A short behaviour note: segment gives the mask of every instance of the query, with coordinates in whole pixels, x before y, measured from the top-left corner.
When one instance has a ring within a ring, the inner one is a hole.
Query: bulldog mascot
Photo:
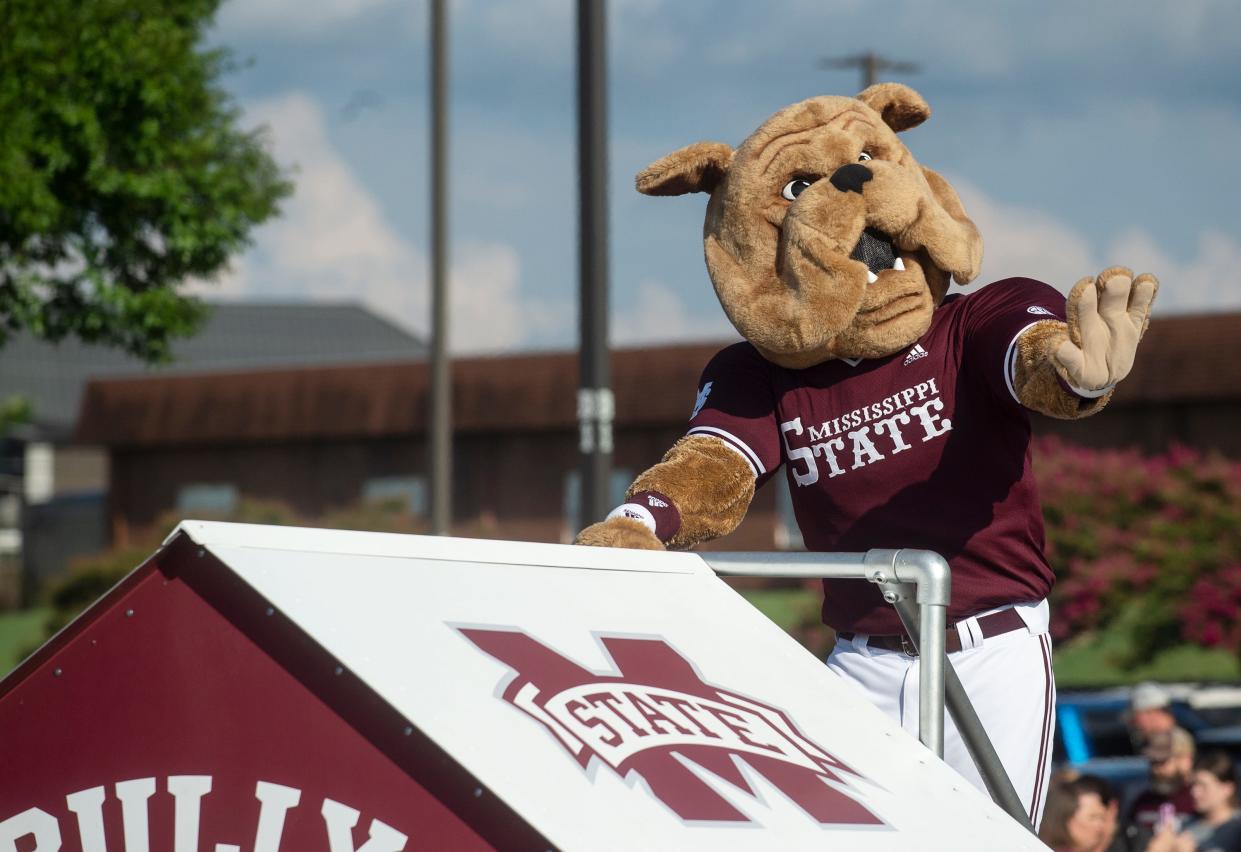
[[[1060,418],[1081,418],[1101,410],[1131,367],[1159,283],[1116,266],[1076,282],[1067,299],[1047,284],[1021,277],[998,281],[970,295],[948,294],[951,278],[964,285],[979,273],[981,237],[948,181],[916,160],[896,134],[926,121],[931,111],[921,96],[904,85],[872,85],[856,97],[815,97],[778,111],[736,149],[719,142],[694,143],[655,162],[637,176],[637,190],[649,195],[709,194],[704,229],[706,265],[723,309],[745,340],[718,353],[705,368],[686,435],[630,486],[625,504],[578,535],[579,544],[649,549],[684,548],[731,531],[740,523],[756,490],[783,467],[803,540],[811,551],[923,548],[943,554],[953,570],[947,641],[952,661],[1034,823],[1041,817],[1050,762],[1055,700],[1046,598],[1053,582],[1030,460],[1030,410]],[[825,579],[822,616],[838,637],[828,665],[911,731],[917,734],[917,660],[905,653],[900,619],[871,583]],[[986,788],[951,721],[945,732],[945,760],[981,788]]]

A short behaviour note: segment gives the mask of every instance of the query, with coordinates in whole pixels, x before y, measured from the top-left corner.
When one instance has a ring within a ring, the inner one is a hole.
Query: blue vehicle
[[[1103,691],[1068,691],[1058,694],[1056,710],[1056,734],[1053,753],[1054,768],[1070,767],[1084,774],[1098,775],[1108,781],[1124,800],[1147,779],[1147,761],[1136,749],[1125,721],[1129,705],[1129,690],[1107,690]]]
[[[1057,700],[1056,715],[1057,727],[1053,753],[1053,768],[1070,767],[1079,772],[1099,776],[1112,784],[1124,805],[1145,786],[1148,775],[1148,762],[1132,739],[1127,723],[1131,692],[1127,687],[1094,691],[1071,690],[1060,693]],[[1211,739],[1211,722],[1183,696],[1173,694],[1170,709],[1178,724],[1205,746]]]

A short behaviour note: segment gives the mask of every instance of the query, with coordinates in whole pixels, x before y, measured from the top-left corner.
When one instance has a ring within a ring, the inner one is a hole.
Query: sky
[[[1156,274],[1162,283],[1154,315],[1241,310],[1241,6],[1234,0],[1051,0],[1021,4],[990,0],[875,2],[804,0],[609,0],[608,5],[610,290],[610,337],[615,347],[735,338],[713,293],[702,258],[703,194],[657,199],[637,194],[632,179],[647,163],[696,140],[739,143],[774,111],[810,96],[857,94],[861,72],[821,68],[819,60],[873,50],[919,69],[882,78],[910,84],[930,102],[932,117],[901,137],[919,161],[939,171],[956,187],[984,238],[984,265],[976,286],[1015,274],[1039,278],[1067,292],[1076,280],[1117,263]],[[201,293],[210,299],[357,301],[418,334],[426,334],[429,309],[429,4],[424,0],[224,0],[208,43],[231,49],[240,67],[222,79],[247,128],[265,127],[273,156],[291,169],[296,188],[281,217],[255,230],[253,247]],[[576,347],[578,270],[575,2],[571,0],[455,0],[449,4],[450,348],[461,354]]]

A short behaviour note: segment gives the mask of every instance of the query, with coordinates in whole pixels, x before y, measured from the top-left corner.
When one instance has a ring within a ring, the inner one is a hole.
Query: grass
[[[1128,685],[1142,680],[1233,682],[1241,681],[1241,664],[1236,655],[1228,651],[1184,644],[1167,648],[1135,667],[1124,669],[1115,663],[1132,644],[1132,628],[1122,617],[1102,631],[1080,635],[1058,647],[1055,653],[1055,669],[1057,685],[1062,688]]]
[[[1131,641],[1132,627],[1124,617],[1104,631],[1079,636],[1057,647],[1055,657],[1056,680],[1059,688],[1073,688],[1124,685],[1144,680],[1169,681],[1241,681],[1241,660],[1227,651],[1183,645],[1165,650],[1137,668],[1126,670],[1115,664]],[[748,601],[784,630],[797,635],[797,627],[817,622],[820,598],[817,593],[801,588],[780,589],[745,589],[740,592]],[[21,660],[21,656],[42,641],[44,624],[51,611],[47,607],[0,614],[0,676],[9,673]]]
[[[44,636],[44,625],[51,612],[50,608],[36,608],[22,611],[0,613],[0,677],[6,675],[21,662],[25,654],[40,644]]]
[[[1102,630],[1082,634],[1057,647],[1055,655],[1056,683],[1062,688],[1127,685],[1143,680],[1241,682],[1241,662],[1232,652],[1189,644],[1167,647],[1135,666],[1124,667],[1118,663],[1129,658],[1132,649],[1138,644],[1135,640],[1142,627],[1140,607],[1135,604],[1124,610]]]
[[[795,627],[803,623],[808,615],[816,619],[819,608],[820,596],[804,589],[795,588],[791,589],[750,589],[738,590],[741,595],[767,617],[787,632],[792,632]]]
[[[1180,681],[1241,682],[1241,660],[1231,652],[1186,644],[1167,649],[1135,668],[1125,669],[1116,663],[1131,645],[1134,626],[1128,618],[1123,617],[1103,631],[1079,636],[1056,647],[1054,665],[1057,684],[1060,688],[1076,688],[1130,685],[1143,680]],[[797,626],[818,620],[819,594],[803,589],[754,590],[747,589],[740,593],[760,611],[783,629],[797,636]]]

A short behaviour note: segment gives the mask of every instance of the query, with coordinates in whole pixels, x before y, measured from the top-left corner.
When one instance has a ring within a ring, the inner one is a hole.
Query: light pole
[[[608,510],[612,441],[613,398],[610,385],[608,337],[607,152],[606,12],[605,0],[578,0],[578,88],[580,223],[580,379],[578,397],[579,445],[582,454],[579,527],[602,519]]]
[[[431,328],[429,421],[428,428],[430,517],[432,534],[447,535],[451,521],[452,439],[451,428],[451,387],[447,348],[448,326],[448,297],[447,286],[448,250],[446,191],[448,172],[446,133],[447,89],[447,28],[445,0],[431,0],[431,115],[430,164],[431,198]]]

